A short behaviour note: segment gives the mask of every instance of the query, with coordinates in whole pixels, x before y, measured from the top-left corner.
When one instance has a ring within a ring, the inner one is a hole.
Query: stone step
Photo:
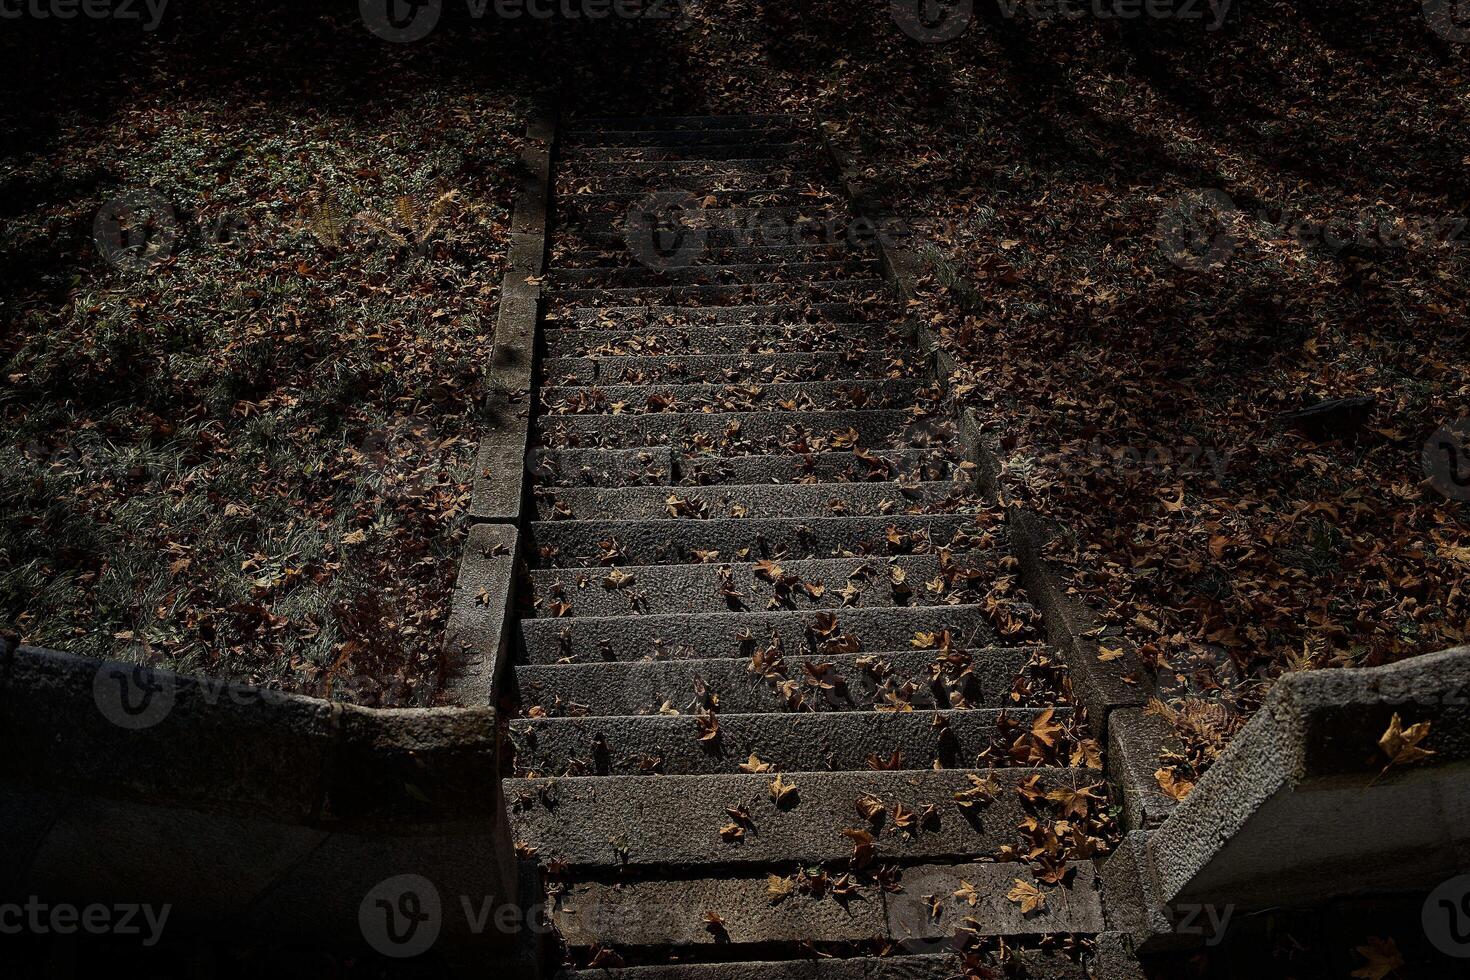
[[[862,301],[891,301],[888,281],[880,278],[862,278],[803,283],[767,283],[667,286],[647,286],[620,288],[560,288],[548,293],[551,308],[558,311],[577,306],[595,307],[600,306],[617,307],[635,305],[653,308],[666,305],[717,306],[738,306],[746,304],[801,304]]]
[[[582,128],[570,130],[561,135],[558,145],[564,148],[575,148],[584,146],[607,147],[692,146],[711,144],[754,143],[789,143],[793,133],[788,124],[766,124],[723,127],[712,129],[664,129]]]
[[[847,350],[777,354],[730,353],[711,355],[677,355],[570,357],[553,357],[543,360],[540,372],[546,384],[648,384],[660,382],[721,382],[731,384],[763,384],[794,381],[813,381],[839,377],[872,378],[924,376],[923,363],[911,353],[909,361],[885,351]]]
[[[566,195],[559,202],[557,212],[558,219],[597,214],[622,214],[659,194],[669,201],[679,197],[690,201],[694,208],[723,209],[733,207],[761,208],[775,206],[797,207],[825,203],[835,208],[847,206],[842,198],[825,189],[817,181],[780,187],[676,189],[650,192],[647,188],[608,192],[601,191]]]
[[[611,969],[579,970],[560,975],[555,980],[955,980],[968,976],[959,954],[949,951],[877,957],[856,955],[850,958],[813,958],[809,956],[788,960],[662,964]],[[1084,965],[1057,951],[1008,948],[1009,972],[1002,973],[998,962],[994,976],[1011,976],[1034,980],[1087,980],[1092,976]],[[1098,974],[1100,980],[1123,980],[1127,978]]]
[[[545,321],[549,328],[566,327],[580,329],[614,329],[781,324],[812,324],[897,319],[887,304],[847,302],[817,303],[787,303],[707,307],[668,305],[656,306],[644,305],[547,311]]]
[[[796,117],[784,114],[742,113],[700,115],[612,115],[577,118],[568,125],[568,133],[576,134],[606,130],[630,131],[653,130],[713,130],[779,126],[791,127],[797,124]]]
[[[908,647],[892,652],[819,654],[794,651],[776,660],[761,643],[749,657],[516,666],[514,676],[523,715],[538,709],[548,718],[630,716],[672,717],[657,714],[666,704],[687,716],[716,705],[721,715],[799,712],[891,713],[907,705],[916,710],[1006,707],[1014,682],[1042,647],[1004,647],[946,651]],[[803,768],[824,769],[827,764],[807,763]],[[908,768],[927,768],[929,756],[924,763]],[[672,730],[689,731],[688,724]]]
[[[709,560],[808,559],[870,554],[879,556],[930,552],[940,547],[989,549],[1001,538],[986,529],[995,518],[989,513],[974,515],[899,515],[886,517],[754,518],[679,522],[574,520],[538,521],[529,524],[527,542],[542,567],[571,567],[595,564],[678,564],[700,560],[700,552]]]
[[[531,470],[541,487],[617,487],[631,485],[706,486],[767,483],[806,484],[892,481],[899,478],[936,481],[951,480],[964,466],[955,463],[945,449],[888,450],[856,453],[846,451],[762,456],[713,457],[676,455],[666,448],[651,447],[637,450],[535,450],[530,458]]]
[[[671,413],[607,416],[542,416],[534,422],[537,445],[558,448],[631,448],[647,445],[670,445],[685,451],[738,455],[756,455],[859,447],[869,449],[889,448],[890,440],[900,439],[913,420],[913,413],[896,410],[850,410],[823,412],[741,412],[710,414]]]
[[[639,266],[617,269],[587,269],[562,271],[551,274],[548,280],[549,288],[640,288],[676,285],[707,284],[721,285],[816,281],[830,279],[873,278],[881,274],[877,261],[870,258],[781,264],[757,263],[688,266],[664,269]]]
[[[834,611],[800,611],[685,614],[632,617],[581,617],[568,620],[532,619],[520,622],[520,661],[529,664],[750,657],[758,644],[764,647],[778,638],[790,655],[906,649],[926,635],[949,631],[957,648],[994,646],[996,638],[987,610],[979,606],[916,606],[887,609],[842,609]]]
[[[695,564],[573,568],[530,571],[528,590],[521,595],[534,617],[613,616],[753,610],[858,608],[972,603],[979,601],[992,585],[984,569],[959,558],[943,564],[937,554],[910,556],[842,558]]]
[[[713,744],[701,740],[708,731],[694,715],[600,716],[515,719],[508,728],[517,774],[591,776],[737,774],[751,769],[750,755],[780,771],[866,771],[879,761],[908,770],[949,769],[978,764],[979,755],[998,743],[990,764],[1005,764],[1004,747],[1015,737],[998,728],[1001,719],[1025,732],[1044,709],[1025,709],[917,710],[902,712],[859,711],[811,713],[718,714],[719,732]],[[1054,709],[1050,722],[1070,723],[1071,708]]]
[[[568,519],[593,520],[692,520],[755,517],[887,516],[908,513],[975,513],[987,506],[974,496],[968,481],[933,481],[904,486],[894,482],[789,485],[759,484],[702,487],[661,487],[657,486],[546,488],[536,489],[536,520]]]
[[[951,938],[962,927],[972,936],[1031,937],[1062,933],[1096,934],[1105,928],[1092,863],[1073,863],[1065,885],[1041,886],[1048,894],[1045,906],[1027,915],[1005,897],[1016,879],[1032,881],[1027,866],[1019,863],[943,864],[903,868],[900,893],[885,892],[874,885],[860,884],[847,896],[794,894],[773,905],[767,873],[793,874],[797,867],[789,862],[754,873],[686,879],[572,880],[559,895],[551,916],[565,942],[575,950],[599,946],[624,948],[718,946],[727,959],[742,948],[778,944],[887,941],[892,944],[922,944],[934,949],[950,948]],[[953,895],[966,882],[977,896],[975,906]],[[930,895],[940,902],[937,917],[927,903]],[[721,925],[709,928],[711,914]]]
[[[702,230],[697,241],[686,235],[685,241],[692,242],[685,248],[696,256],[700,249],[736,248],[758,246],[794,246],[804,244],[845,244],[873,236],[872,227],[861,220],[838,214],[824,219],[811,218],[773,221],[732,227],[716,227]],[[629,238],[620,228],[557,228],[554,234],[554,247],[568,250],[622,248],[629,247]],[[651,240],[644,236],[633,240],[639,243]]]
[[[626,162],[715,161],[782,160],[799,157],[805,148],[802,144],[789,142],[740,142],[732,135],[729,142],[694,144],[689,143],[633,146],[621,145],[606,146],[583,143],[560,147],[559,154],[561,160],[570,166],[582,161],[594,161],[599,164],[613,164]]]
[[[545,415],[618,416],[642,414],[683,414],[760,411],[781,412],[814,412],[905,408],[925,400],[924,391],[934,392],[927,380],[839,378],[815,381],[722,383],[604,384],[542,387],[538,398],[540,409]]]
[[[742,353],[747,356],[840,351],[906,351],[907,329],[904,325],[860,321],[855,322],[701,325],[668,327],[648,326],[607,329],[549,327],[542,333],[547,356],[594,356],[600,358],[627,356],[671,357]]]
[[[851,241],[789,245],[766,245],[756,244],[705,249],[689,257],[691,268],[724,265],[778,265],[790,263],[841,260],[873,254],[870,239],[856,238]],[[553,253],[552,263],[555,268],[567,270],[580,269],[596,269],[643,268],[642,261],[625,243],[605,249],[558,250]]]
[[[798,223],[844,226],[852,220],[846,211],[812,202],[792,205],[737,207],[722,208],[689,206],[679,210],[676,229],[686,232],[721,229],[739,229],[756,230],[768,225],[779,229]],[[651,235],[649,210],[659,222],[672,222],[672,216],[665,214],[668,204],[653,200],[635,199],[632,205],[593,214],[561,213],[557,219],[558,231],[574,234],[597,232],[627,232],[630,226],[627,218],[639,218],[631,227],[646,236]]]
[[[558,172],[555,178],[555,192],[560,200],[591,194],[612,194],[641,196],[656,192],[685,191],[699,195],[725,190],[778,191],[793,187],[820,183],[823,178],[815,171],[798,163],[775,161],[761,161],[761,168],[725,168],[710,166],[681,173],[651,172],[633,174],[613,172],[599,174],[576,170]]]
[[[855,843],[843,830],[856,828],[871,835],[875,861],[907,865],[962,861],[1020,842],[1016,828],[1029,814],[1017,789],[1024,781],[1044,792],[1063,787],[1075,789],[1098,784],[1102,775],[1094,770],[1046,769],[984,769],[976,770],[833,772],[798,772],[782,778],[797,788],[779,803],[771,797],[774,774],[593,777],[560,777],[504,780],[503,788],[518,849],[535,848],[538,859],[576,869],[605,867],[634,869],[829,863],[850,858]],[[883,822],[865,820],[855,804],[864,797],[876,797],[886,808]],[[1062,819],[1061,806],[1043,800],[1030,805],[1048,820]],[[955,796],[975,789],[979,780],[991,801],[981,804]],[[720,829],[738,824],[745,832],[733,841]],[[749,819],[734,821],[726,808],[743,808]],[[905,827],[898,826],[898,807],[908,812]]]
[[[790,183],[798,173],[810,173],[820,168],[821,161],[814,155],[799,157],[787,154],[779,157],[746,156],[711,159],[669,160],[598,160],[576,159],[565,161],[559,168],[560,173],[574,186],[587,179],[604,177],[623,178],[711,177],[718,175],[734,175],[771,176],[783,183]]]

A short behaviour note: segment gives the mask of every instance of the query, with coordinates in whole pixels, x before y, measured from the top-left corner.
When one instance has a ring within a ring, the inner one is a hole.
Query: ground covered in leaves
[[[17,138],[0,163],[0,200],[5,205],[0,395],[0,621],[25,642],[89,655],[126,658],[383,705],[432,701],[471,477],[482,372],[492,335],[526,106],[504,59],[386,46],[348,17],[330,21],[299,8],[237,12],[206,4],[144,38],[36,29],[27,76],[37,98],[13,100],[5,127]],[[74,96],[66,76],[79,57],[99,66],[96,88]]]
[[[1066,528],[1053,554],[1114,635],[1136,646],[1168,695],[1161,706],[1192,750],[1167,776],[1182,796],[1283,670],[1375,665],[1464,643],[1469,612],[1470,527],[1464,499],[1431,435],[1467,415],[1470,373],[1465,366],[1470,132],[1464,128],[1469,47],[1434,31],[1417,4],[1253,4],[1232,9],[1217,32],[1186,21],[1039,20],[983,2],[957,40],[922,44],[898,29],[886,5],[743,2],[692,15],[666,88],[670,99],[722,111],[790,111],[861,147],[879,196],[916,223],[929,271],[914,314],[932,325],[964,366],[954,382],[962,400],[981,408],[1007,466],[1008,496]],[[1348,400],[1320,422],[1293,414],[1329,399]]]

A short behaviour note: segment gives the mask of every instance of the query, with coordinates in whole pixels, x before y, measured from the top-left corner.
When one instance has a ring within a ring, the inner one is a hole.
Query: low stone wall
[[[376,710],[7,644],[0,659],[0,837],[0,902],[26,901],[169,905],[171,928],[228,929],[230,934],[305,939],[320,944],[377,945],[373,891],[394,875],[416,875],[432,884],[447,907],[463,894],[476,903],[514,903],[518,894],[509,834],[498,782],[495,719],[491,709]],[[445,915],[438,942],[444,949],[496,941],[459,915]]]
[[[1200,933],[1179,927],[1201,909],[1214,910],[1217,917],[1278,907],[1314,908],[1343,897],[1425,892],[1470,871],[1470,647],[1461,647],[1376,668],[1293,673],[1279,680],[1261,708],[1180,805],[1156,830],[1132,834],[1104,868],[1104,895],[1112,925],[1155,947],[1198,938]],[[1379,743],[1397,716],[1401,730],[1424,724],[1417,747],[1431,754],[1394,763]]]

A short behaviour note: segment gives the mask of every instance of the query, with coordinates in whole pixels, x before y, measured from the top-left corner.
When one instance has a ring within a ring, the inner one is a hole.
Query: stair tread
[[[977,936],[1031,936],[1060,933],[1095,933],[1103,930],[1101,907],[1094,885],[1095,873],[1090,863],[1074,863],[1068,885],[1048,888],[1047,906],[1028,916],[1004,897],[1016,877],[1029,878],[1023,864],[978,864],[926,865],[903,869],[904,891],[895,896],[861,884],[846,902],[827,892],[821,898],[797,894],[772,905],[766,874],[610,883],[574,880],[559,897],[551,916],[569,946],[585,948],[595,945],[638,946],[748,945],[773,943],[949,940],[958,926],[973,918]],[[975,907],[951,896],[965,880],[972,884],[978,896]],[[925,895],[934,895],[942,904],[939,918],[924,913]],[[708,913],[717,915],[724,926],[717,935],[706,927]],[[789,863],[770,870],[788,874],[796,869]]]
[[[537,569],[529,573],[529,589],[525,596],[535,617],[609,616],[767,608],[831,609],[838,606],[855,607],[951,604],[978,600],[993,582],[978,556],[962,554],[947,564],[936,554],[908,556],[844,558],[638,566]]]
[[[516,841],[535,848],[539,857],[571,867],[742,865],[790,862],[821,864],[843,860],[854,852],[845,828],[859,828],[871,833],[879,861],[909,864],[964,860],[993,853],[1017,840],[1016,827],[1033,811],[1050,820],[1063,819],[1064,806],[1044,800],[1028,804],[1016,790],[1023,782],[1044,792],[1061,787],[1076,789],[1099,784],[1102,774],[1093,770],[1013,769],[805,772],[783,774],[781,778],[797,789],[779,804],[770,791],[777,773],[599,777],[556,777],[504,780],[504,791]],[[750,821],[736,842],[723,838],[720,829],[732,823],[726,807],[745,807]],[[874,796],[889,808],[882,824],[865,820],[855,808],[857,799]],[[928,823],[904,829],[897,826],[894,806],[899,803],[917,818],[933,805]],[[977,790],[989,803],[955,795]]]
[[[789,654],[830,648],[828,640],[849,635],[861,650],[899,649],[908,646],[918,633],[936,633],[949,629],[960,647],[993,645],[996,637],[985,608],[973,605],[842,609],[827,611],[777,611],[662,614],[638,617],[577,617],[567,620],[545,619],[522,620],[520,627],[526,663],[551,664],[567,662],[633,661],[645,659],[695,659],[748,656],[753,642],[767,643],[780,635]]]
[[[992,744],[1011,745],[1001,727],[1003,717],[1012,741],[1017,737],[1013,724],[1024,734],[1045,709],[1052,711],[1049,722],[1071,723],[1071,708],[979,707],[960,709],[916,708],[910,711],[779,711],[760,713],[727,711],[722,697],[717,751],[712,751],[699,739],[706,731],[694,714],[615,714],[515,719],[508,727],[518,775],[581,775],[586,776],[736,774],[752,755],[782,772],[868,770],[878,761],[905,770],[927,770],[937,762],[944,768],[981,765],[980,757]],[[1033,753],[1023,745],[1016,759],[987,757],[987,765],[1030,763]],[[1068,761],[1074,743],[1059,739],[1052,761]]]
[[[742,518],[673,523],[660,520],[600,520],[534,521],[527,527],[528,540],[542,567],[629,563],[648,564],[681,563],[701,560],[700,551],[707,560],[756,560],[766,558],[838,557],[869,554],[880,556],[927,552],[951,543],[958,548],[987,548],[995,546],[992,511],[973,514],[934,514],[869,517]]]

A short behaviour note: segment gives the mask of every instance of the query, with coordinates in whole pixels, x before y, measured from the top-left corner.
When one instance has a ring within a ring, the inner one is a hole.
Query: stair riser
[[[746,560],[837,557],[844,553],[885,555],[927,551],[953,543],[957,548],[974,547],[988,548],[994,543],[985,529],[987,518],[966,515],[918,516],[903,515],[898,517],[790,519],[755,518],[694,522],[638,521],[537,521],[529,526],[526,540],[543,567],[580,566],[601,563],[603,552],[598,542],[615,539],[624,564],[668,564],[700,561],[696,551],[716,553],[713,560]],[[897,543],[889,541],[889,528],[896,532]]]
[[[929,770],[936,761],[945,769],[972,767],[997,736],[998,710],[938,711],[918,710],[904,714],[864,712],[820,715],[792,714],[721,715],[718,742],[713,748],[699,739],[703,731],[694,717],[584,718],[513,722],[509,730],[518,774],[594,776],[649,776],[651,766],[662,775],[738,775],[752,753],[779,771],[868,771],[874,758],[891,762],[896,751],[905,770]],[[1008,712],[1011,720],[1027,726],[1038,713],[1035,708]],[[1062,709],[1053,718],[1067,720],[1070,711]],[[935,729],[934,719],[944,719],[945,728]]]
[[[535,847],[542,860],[561,862],[573,869],[607,867],[690,869],[785,863],[822,864],[848,859],[854,849],[843,828],[864,828],[873,835],[880,862],[907,864],[969,860],[1021,841],[1016,828],[1028,814],[1014,787],[1036,774],[1043,789],[1097,782],[1101,774],[1092,771],[1003,769],[974,772],[976,776],[993,780],[999,788],[991,803],[965,812],[953,796],[972,788],[971,771],[796,773],[790,779],[798,788],[792,802],[778,806],[768,793],[774,775],[600,778],[562,778],[552,782],[507,780],[505,793],[517,842]],[[893,808],[899,804],[918,815],[932,804],[935,815],[928,826],[905,833],[893,823]],[[753,825],[737,843],[722,839],[720,829],[732,822],[726,807],[745,806]],[[860,817],[854,801],[869,794],[888,804],[888,821],[876,826]],[[1046,814],[1056,808],[1044,801],[1038,808]],[[556,805],[549,809],[543,789]]]
[[[990,646],[995,638],[985,613],[977,607],[917,607],[877,610],[840,610],[835,614],[836,624],[831,634],[818,633],[827,614],[788,612],[662,616],[523,621],[520,625],[523,663],[535,664],[723,657],[749,657],[758,642],[762,647],[779,636],[789,655],[822,655],[830,638],[847,635],[857,640],[860,650],[891,650],[908,648],[917,634],[950,630],[958,647]]]
[[[768,677],[751,673],[751,658],[639,662],[631,664],[584,664],[516,667],[515,682],[525,713],[538,706],[552,719],[610,718],[620,715],[657,716],[665,703],[686,715],[715,706],[708,696],[717,695],[721,714],[781,714],[795,711],[874,712],[876,708],[902,708],[886,692],[908,688],[916,711],[959,707],[958,697],[973,708],[1003,708],[1015,681],[1038,648],[1011,648],[965,650],[955,661],[938,651],[906,649],[889,653],[814,655],[788,653],[778,674]],[[810,669],[819,670],[830,690],[808,683]],[[796,698],[792,689],[782,690],[784,680],[796,680]],[[675,722],[648,722],[651,727]]]

